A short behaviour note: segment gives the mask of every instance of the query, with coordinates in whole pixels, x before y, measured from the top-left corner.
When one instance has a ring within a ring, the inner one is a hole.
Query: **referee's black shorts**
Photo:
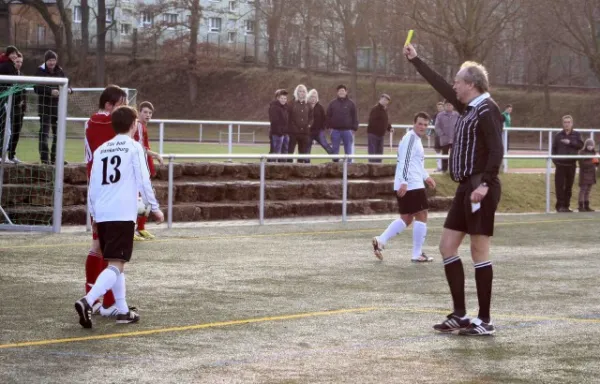
[[[117,260],[127,262],[131,259],[133,247],[133,240],[135,229],[135,223],[132,221],[110,221],[97,223],[98,235],[100,245],[104,260]]]
[[[428,209],[428,200],[426,192],[424,188],[407,191],[405,195],[401,198],[396,194],[399,210],[400,215],[410,214],[414,214]]]
[[[497,180],[489,186],[488,192],[482,201],[480,209],[472,213],[471,194],[477,186],[473,186],[470,180],[467,180],[458,185],[452,204],[445,221],[444,228],[466,233],[470,235],[478,235],[493,236],[494,228],[495,213],[501,196],[501,186],[499,180]]]

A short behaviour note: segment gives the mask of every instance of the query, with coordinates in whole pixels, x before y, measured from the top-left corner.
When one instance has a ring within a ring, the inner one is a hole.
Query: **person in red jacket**
[[[139,116],[138,129],[134,136],[134,140],[138,141],[146,151],[148,168],[151,178],[156,177],[156,171],[154,163],[155,158],[162,166],[163,162],[162,157],[158,153],[151,151],[149,141],[147,126],[151,119],[154,112],[154,107],[149,101],[145,101],[139,104]],[[144,215],[139,215],[137,221],[137,229],[134,236],[134,240],[138,241],[145,240],[150,240],[156,237],[145,229],[145,225],[148,217]]]
[[[86,123],[85,128],[85,150],[87,166],[87,175],[89,180],[93,159],[93,154],[95,150],[103,144],[116,136],[111,123],[111,113],[118,107],[126,103],[126,91],[115,85],[110,85],[105,88],[100,97],[99,104],[99,111],[94,114]],[[86,294],[91,289],[100,273],[106,268],[107,264],[104,260],[102,255],[97,233],[93,231],[93,239],[91,248],[88,254],[85,266],[86,278]],[[117,314],[114,297],[111,290],[104,295],[102,305],[98,302],[93,304],[94,313],[99,313],[104,316],[112,316]]]

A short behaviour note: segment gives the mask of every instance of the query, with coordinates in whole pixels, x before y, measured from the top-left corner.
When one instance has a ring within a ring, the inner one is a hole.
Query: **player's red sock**
[[[112,290],[109,290],[104,294],[103,299],[103,306],[104,308],[108,308],[114,305],[115,303],[115,299]],[[108,262],[104,261],[103,262],[103,270],[108,267]]]
[[[147,217],[145,216],[138,216],[137,221],[137,230],[140,231],[145,230],[145,226],[147,219]]]
[[[94,284],[97,278],[104,268],[104,261],[101,255],[93,251],[90,251],[86,260],[85,268],[86,278],[86,284],[85,289],[87,295],[91,288]]]

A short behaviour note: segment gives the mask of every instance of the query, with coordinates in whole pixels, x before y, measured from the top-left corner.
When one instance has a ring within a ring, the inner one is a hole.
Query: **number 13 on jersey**
[[[121,178],[121,173],[119,167],[121,164],[121,157],[117,155],[110,157],[106,157],[102,158],[102,185],[107,185],[117,183]],[[109,162],[110,164],[110,171],[109,168]]]

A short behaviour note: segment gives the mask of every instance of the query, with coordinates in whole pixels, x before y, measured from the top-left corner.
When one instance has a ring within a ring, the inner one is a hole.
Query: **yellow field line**
[[[274,237],[308,236],[338,234],[361,233],[369,233],[381,230],[381,228],[373,228],[369,229],[337,230],[312,231],[304,232],[289,232],[269,234],[228,235],[216,235],[196,237],[176,237],[164,239],[159,239],[145,242],[144,244],[162,243],[178,241],[184,240],[189,241],[201,241],[225,239],[231,240],[232,239],[257,238]],[[8,250],[29,249],[44,249],[65,247],[88,246],[90,245],[89,241],[85,242],[50,244],[39,244],[15,246],[0,246],[0,249]],[[595,222],[600,221],[600,219],[559,219],[555,220],[520,221],[506,222],[496,222],[497,226],[523,225],[532,224],[546,224],[576,222]]]
[[[360,308],[355,308],[326,311],[320,311],[303,313],[236,320],[217,322],[175,327],[170,327],[139,331],[89,336],[57,339],[50,339],[34,341],[29,341],[6,344],[0,344],[0,349],[6,349],[60,344],[77,342],[101,340],[143,336],[203,329],[233,326],[240,325],[280,321],[329,316],[353,313],[358,313],[380,311],[395,311],[407,313],[421,313],[446,315],[448,311],[444,310],[390,307],[364,307]],[[590,319],[566,317],[538,316],[534,316],[513,314],[494,314],[494,318],[512,319],[522,321],[558,321],[567,322],[600,324],[600,319]]]
[[[364,307],[362,308],[343,309],[337,310],[312,312],[286,315],[272,316],[266,317],[207,323],[194,325],[153,329],[149,330],[110,334],[68,338],[60,339],[52,339],[24,342],[20,342],[9,344],[0,344],[0,349],[17,348],[21,347],[38,346],[66,343],[85,341],[99,340],[152,335],[164,333],[178,332],[210,328],[223,327],[248,324],[300,319],[306,318],[337,315],[351,313],[358,313],[379,310],[383,310],[383,308],[373,307]]]

